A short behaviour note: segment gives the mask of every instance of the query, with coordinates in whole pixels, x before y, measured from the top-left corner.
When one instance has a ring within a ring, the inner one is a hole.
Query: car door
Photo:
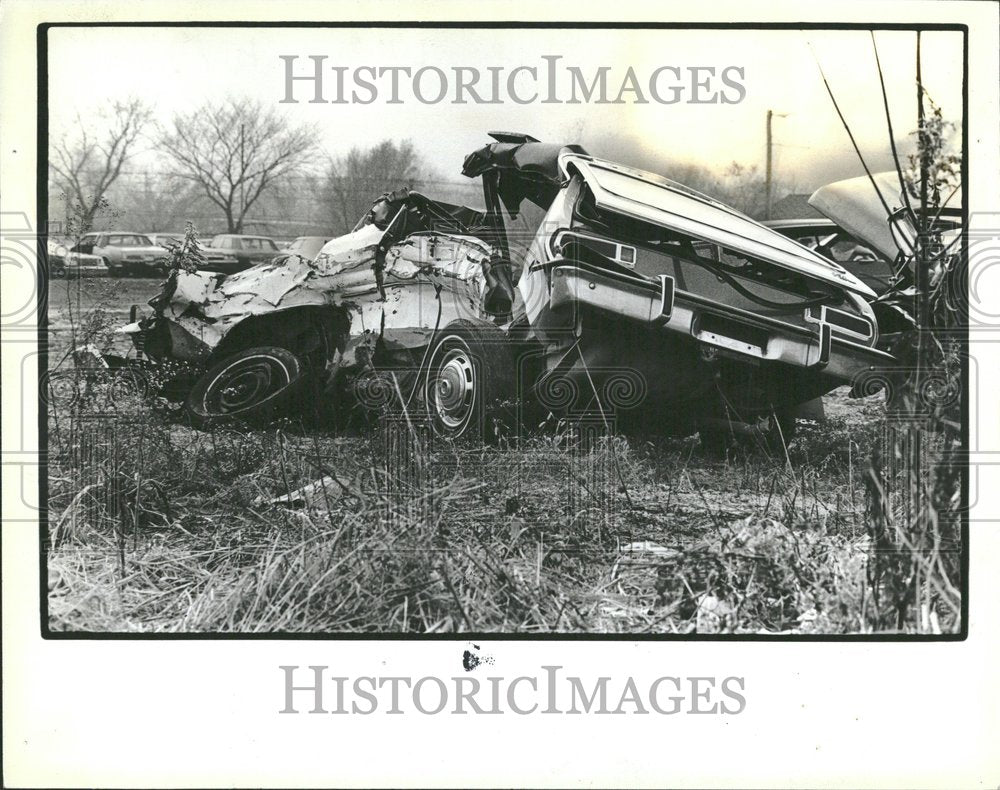
[[[245,237],[239,240],[248,265],[253,266],[261,262],[261,249],[260,240],[252,237]]]
[[[249,253],[250,260],[256,265],[270,259],[277,253],[277,249],[271,245],[267,239],[252,237],[244,240]]]
[[[253,264],[244,248],[243,239],[235,236],[231,236],[226,238],[221,246],[232,254],[236,259],[241,269],[250,267]]]
[[[122,245],[124,237],[120,234],[104,234],[98,239],[98,243],[95,247],[95,254],[99,254],[115,263],[121,262],[123,255]]]
[[[79,242],[70,248],[70,251],[85,254],[94,254],[97,238],[97,234],[86,234],[81,238]]]

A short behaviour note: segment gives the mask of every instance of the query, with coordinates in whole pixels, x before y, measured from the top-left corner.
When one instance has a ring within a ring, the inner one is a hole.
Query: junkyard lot
[[[147,481],[117,494],[129,504],[119,512],[75,494],[99,482],[92,467],[60,461],[59,447],[70,447],[67,410],[55,405],[50,422],[50,531],[56,544],[50,555],[50,624],[53,629],[112,630],[617,631],[621,632],[811,628],[801,600],[783,616],[766,617],[750,604],[715,627],[692,606],[727,568],[748,584],[740,601],[762,600],[768,581],[736,569],[748,554],[772,552],[786,566],[787,536],[821,545],[824,566],[848,569],[840,587],[827,592],[838,604],[816,606],[830,621],[816,630],[856,630],[865,528],[863,476],[868,449],[880,423],[881,405],[877,400],[849,401],[841,389],[826,399],[830,421],[805,427],[781,458],[757,451],[724,462],[704,455],[695,438],[653,441],[636,435],[582,455],[557,444],[552,431],[540,431],[521,448],[435,449],[418,481],[408,472],[390,504],[371,469],[385,466],[385,432],[377,426],[351,429],[345,435],[288,425],[200,432],[123,399],[113,418],[132,479]],[[104,310],[109,328],[126,322],[130,303],[142,304],[159,288],[159,281],[94,279],[53,282],[50,289],[50,365],[58,364],[74,335],[69,318]],[[332,471],[337,480],[309,507],[285,509],[266,502]],[[400,491],[418,504],[395,513]],[[809,552],[796,548],[809,576]],[[630,554],[621,548],[646,542]],[[119,334],[115,350],[128,348]]]
[[[69,323],[69,309],[73,309],[73,316],[85,315],[98,308],[118,318],[127,318],[130,306],[135,303],[141,306],[158,291],[162,280],[158,278],[131,278],[119,279],[104,276],[50,280],[48,288],[48,319],[50,328],[58,333],[67,328]],[[132,344],[125,343],[123,349]]]

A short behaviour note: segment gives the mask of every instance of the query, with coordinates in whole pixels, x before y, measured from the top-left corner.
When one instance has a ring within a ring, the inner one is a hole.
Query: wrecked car
[[[500,139],[466,160],[465,172],[493,178],[500,203],[512,214],[525,199],[548,209],[525,261],[519,288],[526,308],[526,319],[545,352],[545,369],[539,383],[552,376],[571,380],[582,394],[595,393],[625,370],[641,373],[644,398],[629,409],[639,422],[684,434],[697,426],[708,443],[723,443],[735,425],[757,427],[787,439],[792,429],[794,408],[893,360],[876,346],[878,329],[868,301],[874,292],[839,265],[762,226],[730,208],[660,176],[592,158],[570,145],[545,155],[538,142]]]
[[[290,257],[297,256],[310,260],[314,259],[319,253],[324,245],[331,240],[329,237],[319,236],[302,236],[296,238],[271,259],[275,263],[281,262]]]
[[[788,440],[796,407],[893,361],[892,356],[876,347],[879,331],[871,306],[873,291],[841,266],[726,206],[663,177],[592,157],[578,145],[545,144],[525,135],[492,133],[494,141],[466,157],[462,174],[481,179],[486,210],[455,206],[407,191],[382,195],[352,232],[328,242],[312,262],[296,257],[233,274],[175,271],[150,304],[155,313],[124,328],[151,360],[185,360],[199,371],[186,395],[186,408],[197,421],[269,414],[309,378],[334,400],[349,396],[370,401],[378,389],[411,413],[426,416],[437,433],[452,437],[493,430],[489,417],[500,403],[560,415],[596,415],[668,433],[701,433],[704,442],[723,446],[737,431]]]
[[[895,274],[891,260],[876,252],[829,219],[823,217],[764,221],[764,225],[838,263],[864,283],[878,295],[889,289],[894,282]]]
[[[203,371],[186,395],[186,408],[198,423],[229,417],[255,418],[269,415],[309,379],[342,396],[355,390],[356,379],[386,369],[411,369],[439,329],[468,324],[471,332],[482,332],[485,325],[496,329],[495,319],[509,314],[514,291],[507,262],[499,260],[494,247],[482,239],[489,230],[482,212],[440,202],[406,190],[381,196],[352,232],[326,243],[313,261],[295,255],[232,274],[173,271],[159,294],[149,302],[155,313],[123,328],[151,361],[181,361]],[[380,380],[370,386],[377,389],[385,383]]]
[[[856,177],[832,183],[819,188],[809,198],[809,204],[838,225],[848,234],[860,240],[899,269],[912,264],[915,256],[917,232],[911,220],[912,206],[918,203],[917,199],[904,196],[900,177],[894,170],[867,176]],[[931,218],[932,232],[948,234],[960,228],[962,217],[961,198],[956,190],[944,200],[942,205]]]
[[[841,251],[848,248],[849,240],[857,241],[867,252],[842,265],[872,287],[878,296],[871,304],[880,328],[880,347],[891,348],[897,337],[914,328],[916,289],[916,218],[912,208],[917,199],[904,195],[900,174],[891,171],[834,182],[819,188],[809,198],[809,204],[828,218],[832,229],[829,236],[820,238],[825,247],[814,247],[825,255],[839,244]],[[958,255],[963,216],[960,196],[956,189],[928,218],[928,231],[936,240],[936,246],[925,243],[925,249],[932,251],[936,261],[930,268],[931,282],[924,284],[928,290],[935,286],[934,280],[947,270],[956,268],[947,262]],[[794,237],[802,231],[786,226],[776,230]]]

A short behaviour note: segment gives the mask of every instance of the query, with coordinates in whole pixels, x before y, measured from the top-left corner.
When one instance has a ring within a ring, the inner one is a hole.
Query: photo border
[[[494,631],[465,631],[437,634],[418,634],[387,632],[168,632],[133,632],[52,631],[48,623],[48,412],[41,396],[48,368],[48,277],[46,267],[39,266],[36,273],[38,322],[37,337],[38,362],[39,500],[39,609],[42,640],[107,641],[123,640],[160,641],[448,641],[466,643],[472,640],[559,642],[862,642],[962,642],[969,637],[969,463],[961,466],[961,631],[949,634],[758,634],[525,633]],[[721,22],[691,23],[582,21],[455,21],[387,20],[379,21],[314,22],[240,21],[163,21],[45,22],[36,26],[37,83],[37,151],[36,172],[38,235],[38,261],[46,260],[48,227],[48,30],[54,28],[157,28],[459,29],[768,30],[948,31],[962,33],[962,150],[961,154],[962,198],[962,250],[967,253],[970,214],[968,172],[969,146],[969,25],[957,23],[904,23],[790,22],[770,23]],[[967,456],[970,438],[968,377],[969,311],[961,331],[962,422],[961,429],[962,450]]]

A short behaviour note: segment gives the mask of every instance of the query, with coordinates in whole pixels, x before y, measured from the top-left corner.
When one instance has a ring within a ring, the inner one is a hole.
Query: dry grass
[[[108,348],[123,307],[114,286],[98,293],[90,285],[74,321],[75,291],[54,306],[50,419],[49,627],[58,631],[122,632],[623,633],[862,633],[896,626],[873,614],[868,564],[871,559],[869,503],[865,480],[869,457],[886,421],[881,400],[848,401],[840,392],[826,402],[829,418],[823,425],[805,425],[780,458],[754,451],[721,461],[705,456],[694,438],[679,440],[620,437],[577,445],[571,431],[534,435],[517,446],[480,447],[415,444],[409,424],[388,422],[368,433],[346,435],[288,424],[257,430],[234,428],[197,432],[115,381],[82,378],[67,368],[66,350],[85,341]],[[302,505],[287,507],[269,502],[325,475],[334,479]]]
[[[805,428],[780,459],[753,452],[722,462],[705,457],[694,439],[645,441],[617,436],[580,448],[569,433],[530,437],[516,447],[415,446],[409,430],[383,426],[368,435],[338,436],[286,424],[263,430],[226,429],[204,434],[153,410],[139,396],[106,396],[110,383],[94,382],[85,398],[51,405],[49,624],[53,630],[109,632],[591,632],[642,633],[739,632],[841,633],[866,631],[864,499],[862,473],[879,406],[865,405],[875,415],[862,423],[836,418],[821,428]],[[336,480],[296,508],[268,502],[325,475]]]

